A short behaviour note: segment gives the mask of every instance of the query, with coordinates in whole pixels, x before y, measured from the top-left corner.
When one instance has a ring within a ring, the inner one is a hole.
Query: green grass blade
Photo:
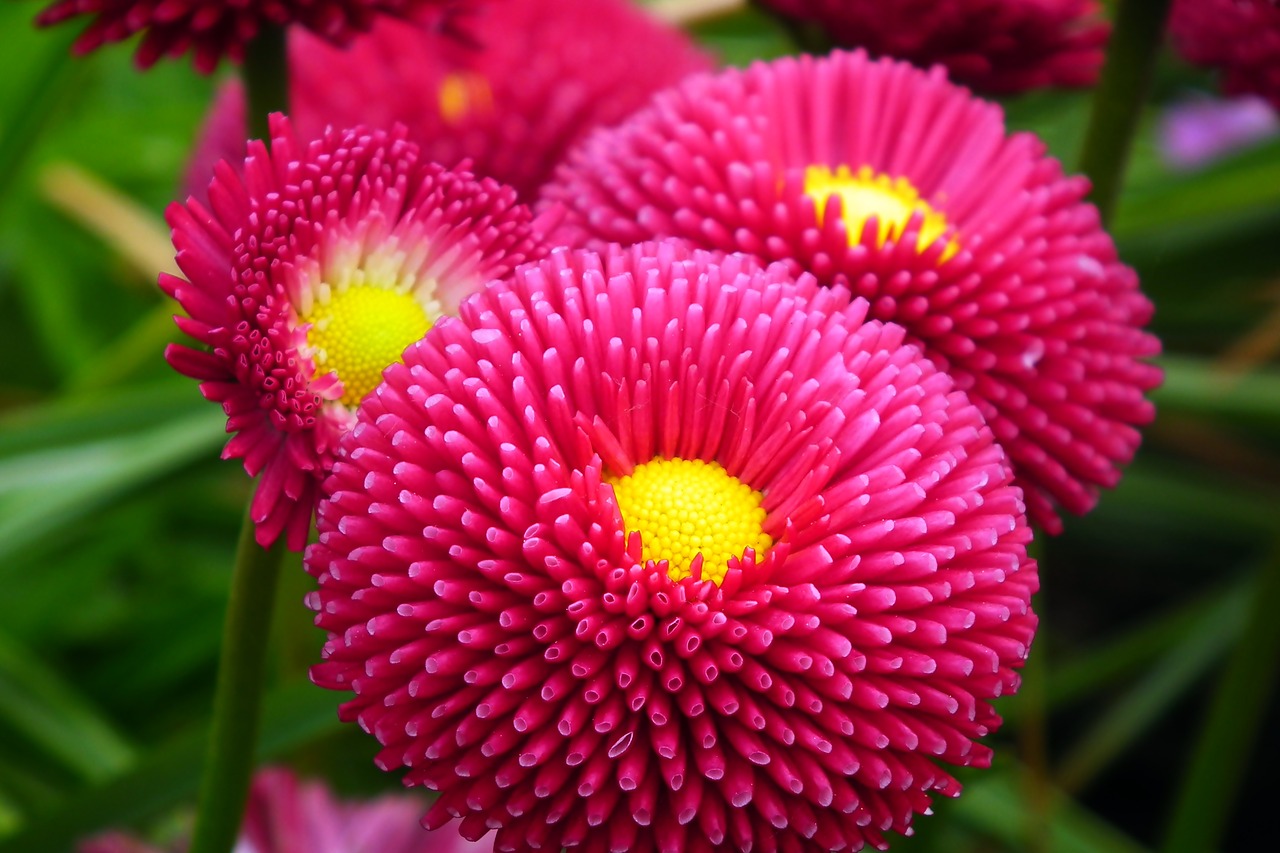
[[[1166,853],[1200,853],[1218,845],[1252,754],[1252,748],[1275,684],[1280,656],[1280,547],[1261,570],[1256,593],[1238,640],[1216,692],[1176,803],[1162,850]]]
[[[52,670],[42,664],[34,653],[0,633],[0,725],[8,725],[84,781],[97,782],[121,772],[134,761],[134,749],[89,702]]]
[[[36,816],[15,834],[0,840],[0,853],[55,853],[70,849],[76,840],[106,828],[124,825],[159,814],[194,796],[198,785],[198,775],[207,740],[207,729],[203,726],[163,748],[151,752],[130,771],[73,795],[50,812]],[[336,714],[337,696],[303,681],[274,690],[267,698],[258,756],[266,760],[342,729]]]

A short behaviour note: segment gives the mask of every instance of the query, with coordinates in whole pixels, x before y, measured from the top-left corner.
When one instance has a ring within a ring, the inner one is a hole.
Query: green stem
[[[254,525],[247,511],[239,539],[222,642],[222,651],[216,683],[210,738],[203,773],[195,829],[190,853],[230,853],[235,843],[246,802],[259,726],[266,654],[282,556],[286,553],[283,536],[270,549],[263,549],[254,541]]]
[[[1245,771],[1254,755],[1252,749],[1280,668],[1280,577],[1280,548],[1278,544],[1261,570],[1250,612],[1213,698],[1211,708],[1185,776],[1165,838],[1163,853],[1197,853],[1217,849]]]
[[[243,75],[247,96],[247,112],[249,139],[269,139],[268,116],[273,112],[289,113],[289,95],[286,34],[286,28],[277,26],[267,26],[247,47],[243,68]]]
[[[1100,84],[1093,96],[1092,111],[1079,166],[1093,183],[1092,200],[1098,209],[1104,225],[1110,224],[1116,206],[1142,107],[1147,98],[1170,7],[1172,0],[1119,0]]]
[[[1048,755],[1048,668],[1044,614],[1046,610],[1045,594],[1042,589],[1034,606],[1040,616],[1038,639],[1022,671],[1022,682],[1017,699],[1019,712],[1018,739],[1019,752],[1024,764],[1023,773],[1025,777],[1024,800],[1029,819],[1026,823],[1025,849],[1031,853],[1046,853],[1053,847],[1050,833],[1053,811]],[[1037,560],[1039,571],[1043,575],[1046,562],[1045,538],[1041,532],[1028,546],[1028,556]]]

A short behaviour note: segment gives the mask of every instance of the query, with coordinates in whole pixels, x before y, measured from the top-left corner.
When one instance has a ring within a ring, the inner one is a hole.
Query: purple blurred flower
[[[1160,152],[1165,163],[1176,169],[1197,169],[1240,149],[1254,144],[1274,135],[1280,127],[1280,116],[1262,97],[1246,96],[1232,99],[1193,98],[1168,107],[1161,119],[1159,137]]]

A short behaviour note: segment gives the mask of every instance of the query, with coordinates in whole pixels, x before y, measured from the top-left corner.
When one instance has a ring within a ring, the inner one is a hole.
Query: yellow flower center
[[[613,487],[627,533],[640,532],[644,560],[668,560],[668,574],[674,581],[689,577],[694,556],[702,554],[702,579],[721,584],[726,574],[730,557],[741,557],[748,547],[760,558],[773,542],[761,528],[766,514],[761,505],[764,496],[725,471],[718,463],[693,460],[658,458],[638,466],[630,476],[605,478]]]
[[[916,248],[919,252],[931,245],[947,231],[947,218],[921,197],[915,187],[907,179],[874,172],[864,165],[854,174],[843,164],[833,172],[829,167],[816,165],[805,170],[804,193],[814,200],[819,223],[822,223],[828,198],[838,194],[850,246],[858,243],[867,220],[874,216],[877,221],[877,238],[880,245],[891,239],[899,240],[912,216],[918,211],[923,217]],[[958,251],[959,245],[953,239],[946,244],[941,260],[946,261]]]
[[[485,77],[476,72],[462,70],[448,73],[441,82],[437,94],[440,114],[446,124],[457,126],[474,113],[482,114],[491,113],[494,105],[492,89]]]
[[[417,299],[409,293],[377,286],[363,285],[334,290],[326,300],[316,299],[309,312],[299,317],[301,322],[310,325],[306,338],[319,374],[335,372],[343,387],[342,403],[353,408],[377,385],[385,368],[400,361],[404,349],[425,334],[432,326],[432,319]]]

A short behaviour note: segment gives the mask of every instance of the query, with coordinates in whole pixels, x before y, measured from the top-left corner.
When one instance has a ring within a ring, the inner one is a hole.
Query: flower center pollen
[[[400,361],[404,348],[426,334],[432,324],[432,319],[413,295],[397,290],[367,285],[335,290],[326,301],[315,300],[310,312],[300,317],[301,323],[310,324],[307,340],[319,374],[334,372],[342,383],[343,391],[341,402],[348,407],[356,407],[367,393],[377,385],[385,368]]]
[[[674,581],[692,576],[691,564],[697,554],[702,554],[702,578],[721,584],[727,572],[729,558],[742,556],[749,547],[760,557],[773,543],[762,527],[766,514],[762,495],[725,471],[718,463],[693,460],[658,458],[637,466],[630,476],[605,478],[613,487],[627,533],[640,532],[644,560],[668,561],[668,574]]]
[[[900,239],[913,215],[919,211],[923,218],[916,248],[921,252],[945,234],[948,223],[946,217],[921,197],[916,189],[907,179],[874,172],[867,166],[861,166],[855,174],[844,164],[833,171],[827,166],[813,165],[805,170],[804,191],[815,203],[819,224],[823,219],[827,198],[838,194],[850,246],[857,244],[866,221],[874,216],[878,224],[877,244]],[[960,248],[954,239],[948,242],[940,259],[946,261]]]

